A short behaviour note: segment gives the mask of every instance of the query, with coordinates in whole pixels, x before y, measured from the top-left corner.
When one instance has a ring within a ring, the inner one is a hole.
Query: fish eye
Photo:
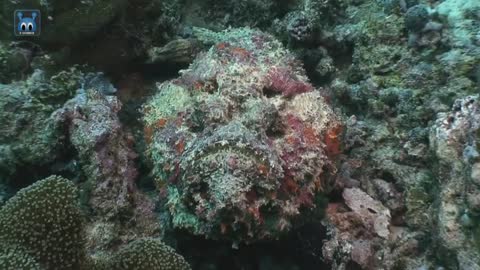
[[[27,26],[26,23],[22,23],[21,26],[22,31],[25,31]]]
[[[28,23],[28,30],[31,31],[33,30],[33,24],[32,23]]]

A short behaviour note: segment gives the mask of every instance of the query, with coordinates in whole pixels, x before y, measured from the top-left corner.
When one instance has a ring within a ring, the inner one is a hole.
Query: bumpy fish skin
[[[248,28],[225,31],[221,33],[201,32],[199,36],[201,40],[216,43],[209,51],[198,56],[188,69],[182,71],[179,78],[158,85],[158,93],[144,106],[145,138],[148,145],[147,155],[153,164],[153,172],[160,190],[168,190],[168,204],[174,226],[208,238],[232,240],[236,242],[248,242],[276,238],[291,227],[293,219],[299,217],[302,208],[312,208],[315,194],[327,187],[325,168],[332,165],[331,159],[339,152],[339,137],[341,128],[338,120],[320,92],[309,83],[301,66],[283,46],[271,36]]]

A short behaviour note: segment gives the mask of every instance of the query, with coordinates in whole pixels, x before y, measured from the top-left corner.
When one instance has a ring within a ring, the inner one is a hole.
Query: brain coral
[[[145,137],[149,146],[147,152],[154,166],[153,171],[160,189],[168,191],[168,204],[175,227],[186,229],[195,234],[214,239],[225,239],[237,242],[251,242],[263,239],[273,239],[290,228],[294,218],[298,217],[302,208],[313,208],[315,194],[326,185],[325,168],[331,165],[331,157],[338,152],[339,122],[319,91],[309,83],[299,62],[274,37],[255,30],[242,28],[230,30],[220,33],[200,32],[199,36],[202,41],[209,41],[216,44],[209,51],[198,56],[188,69],[182,71],[179,78],[158,85],[158,91],[144,107]]]
[[[0,269],[18,269],[22,266],[26,269],[79,269],[84,261],[82,226],[82,220],[79,208],[76,202],[76,194],[74,185],[69,181],[57,176],[51,176],[32,185],[18,192],[13,198],[8,201],[0,211]]]

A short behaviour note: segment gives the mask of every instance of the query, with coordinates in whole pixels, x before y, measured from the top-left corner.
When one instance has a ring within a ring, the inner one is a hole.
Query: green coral
[[[187,270],[191,269],[190,267],[183,257],[176,253],[174,249],[155,239],[146,238],[134,241],[116,253],[113,258],[113,269],[118,270]]]
[[[0,268],[4,270],[16,270],[21,269],[36,270],[40,270],[44,269],[40,265],[34,258],[25,251],[25,249],[14,245],[6,245],[0,244]]]
[[[106,270],[153,270],[157,269],[168,270],[186,270],[190,268],[186,261],[170,247],[155,239],[142,239],[134,241],[113,255],[108,255],[92,258],[86,256],[84,228],[84,224],[77,198],[77,191],[73,183],[59,176],[51,176],[21,190],[0,209],[0,269],[7,270],[27,269],[32,270],[49,270],[62,269],[81,270],[85,269]]]
[[[32,185],[18,192],[13,198],[8,201],[0,211],[0,242],[4,245],[1,251],[1,257],[2,269],[10,267],[17,262],[34,266],[42,265],[46,269],[80,269],[84,260],[83,237],[83,224],[80,211],[76,202],[76,188],[69,181],[57,176],[51,176]],[[26,252],[16,252],[14,256],[12,251],[22,249]]]

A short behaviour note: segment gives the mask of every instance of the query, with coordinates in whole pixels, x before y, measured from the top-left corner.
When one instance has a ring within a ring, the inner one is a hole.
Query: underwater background
[[[394,270],[480,270],[480,0],[81,0],[0,0],[0,269],[145,270],[319,270],[389,269]]]

